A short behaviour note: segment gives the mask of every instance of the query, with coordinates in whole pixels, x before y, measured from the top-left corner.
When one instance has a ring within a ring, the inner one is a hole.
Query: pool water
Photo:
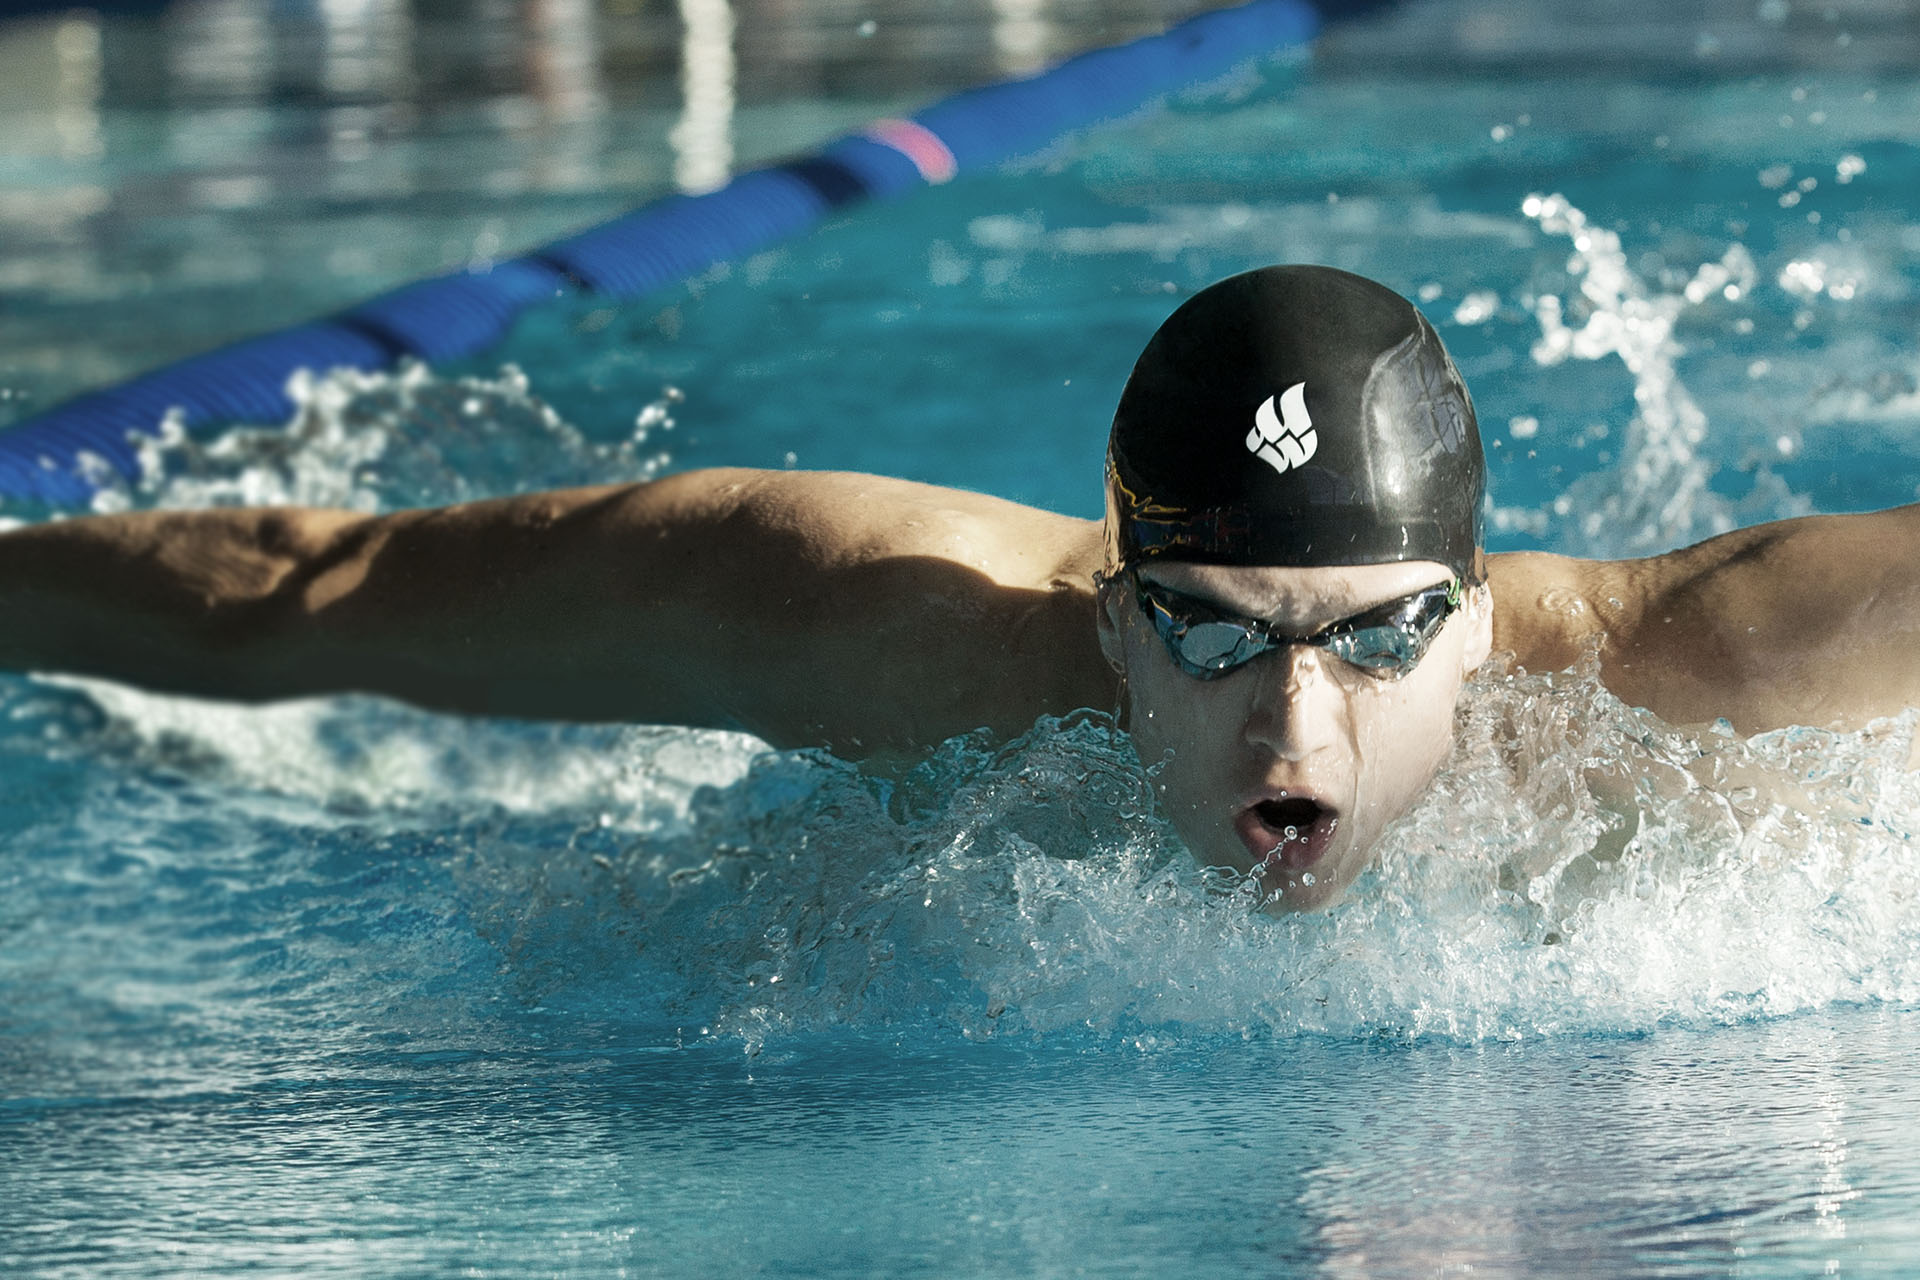
[[[0,676],[0,1269],[14,1275],[1282,1275],[1911,1275],[1920,1256],[1913,1055],[1920,1049],[1920,888],[1911,715],[1857,734],[1676,729],[1607,696],[1587,670],[1550,678],[1490,672],[1469,690],[1450,767],[1335,912],[1273,921],[1188,859],[1152,808],[1148,776],[1098,707],[1006,742],[964,738],[892,771],[671,728],[458,721],[356,697],[243,710],[90,683]],[[1624,555],[1768,517],[1911,502],[1920,491],[1915,334],[1920,11],[1898,5],[1623,6],[1616,25],[1555,32],[1556,10],[1437,0],[1334,34],[1321,48],[988,176],[843,215],[814,234],[631,305],[576,298],[530,316],[500,350],[463,366],[310,379],[297,418],[154,447],[144,481],[102,494],[100,507],[295,500],[377,509],[718,464],[868,468],[1096,515],[1105,420],[1137,347],[1178,300],[1219,275],[1277,259],[1362,269],[1421,301],[1472,385],[1490,455],[1493,546]],[[340,220],[339,157],[315,161],[314,198],[244,207],[260,273],[220,285],[179,265],[218,259],[236,209],[182,216],[156,251],[150,219],[79,218],[58,279],[9,267],[1,409],[15,416],[247,319],[277,324],[439,263],[461,200],[384,194],[377,224]],[[668,109],[628,144],[615,85],[580,160],[587,197],[526,180],[489,254],[600,215],[641,151],[669,187]],[[194,142],[229,117],[195,103],[113,106],[89,180],[113,209],[143,171],[110,140],[165,126]],[[881,76],[807,99],[821,139],[910,92]],[[425,118],[365,140],[380,163],[423,173],[447,141]],[[12,208],[50,208],[73,160],[18,161]],[[277,138],[340,108],[286,95],[253,107]],[[468,140],[497,172],[531,173],[510,124]],[[166,269],[136,286],[119,269],[146,246]],[[303,236],[345,272],[296,271]],[[766,144],[743,114],[738,154]]]

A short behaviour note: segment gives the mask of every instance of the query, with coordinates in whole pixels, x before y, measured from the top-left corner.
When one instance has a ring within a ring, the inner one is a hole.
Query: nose
[[[1303,760],[1337,740],[1345,698],[1326,667],[1328,656],[1309,646],[1294,644],[1264,655],[1254,662],[1256,686],[1244,729],[1247,740],[1286,760]]]

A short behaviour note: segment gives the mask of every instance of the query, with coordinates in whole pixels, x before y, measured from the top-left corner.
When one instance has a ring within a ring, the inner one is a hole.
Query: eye
[[[1335,656],[1351,665],[1382,674],[1400,675],[1409,670],[1419,661],[1423,647],[1416,635],[1399,626],[1376,626],[1363,628],[1334,637],[1327,647]]]
[[[1185,626],[1179,637],[1180,656],[1188,663],[1212,671],[1223,671],[1243,663],[1251,657],[1251,638],[1244,628],[1225,622],[1200,622]]]

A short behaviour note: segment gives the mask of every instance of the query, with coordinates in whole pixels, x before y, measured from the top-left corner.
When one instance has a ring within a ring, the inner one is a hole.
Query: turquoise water
[[[1920,1046],[1920,892],[1908,719],[1850,737],[1796,730],[1749,742],[1662,725],[1575,676],[1479,681],[1447,773],[1336,912],[1275,922],[1192,867],[1152,811],[1139,763],[1098,713],[1041,725],[1016,743],[960,740],[893,774],[679,729],[458,722],[360,698],[240,710],[50,680],[0,679],[0,1270],[19,1275],[1163,1275],[1911,1275],[1920,1256],[1913,1055]],[[1442,78],[1417,57],[1427,22],[1484,33],[1493,9],[1436,3],[1218,92],[1069,145],[1020,169],[846,215],[812,236],[631,306],[576,301],[530,318],[502,350],[471,366],[310,383],[300,417],[155,449],[150,477],[102,506],[285,500],[386,507],[714,464],[868,468],[1094,514],[1105,418],[1135,349],[1180,297],[1222,273],[1280,258],[1353,266],[1421,299],[1472,383],[1492,459],[1495,546],[1649,550],[1754,518],[1911,501],[1920,482],[1914,317],[1920,80],[1863,26],[1882,10],[1656,15],[1686,36],[1661,59],[1468,43]],[[232,318],[165,271],[142,291],[104,269],[81,284],[9,284],[11,334],[36,315],[68,337],[10,348],[8,408],[42,402]],[[396,198],[380,228],[397,258],[440,252]],[[291,204],[284,235],[322,234],[338,209]],[[399,131],[394,164],[422,166],[445,139]],[[526,201],[536,233],[580,209],[559,196]],[[129,105],[110,130],[195,118]],[[898,86],[819,108],[850,114]],[[106,264],[129,247],[94,223]]]

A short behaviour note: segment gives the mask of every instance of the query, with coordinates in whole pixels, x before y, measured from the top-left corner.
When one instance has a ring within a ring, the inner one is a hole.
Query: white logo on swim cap
[[[1304,382],[1295,385],[1278,395],[1279,407],[1276,415],[1275,397],[1270,396],[1256,411],[1255,424],[1246,437],[1246,448],[1282,474],[1307,462],[1317,450],[1317,435],[1305,404]]]

